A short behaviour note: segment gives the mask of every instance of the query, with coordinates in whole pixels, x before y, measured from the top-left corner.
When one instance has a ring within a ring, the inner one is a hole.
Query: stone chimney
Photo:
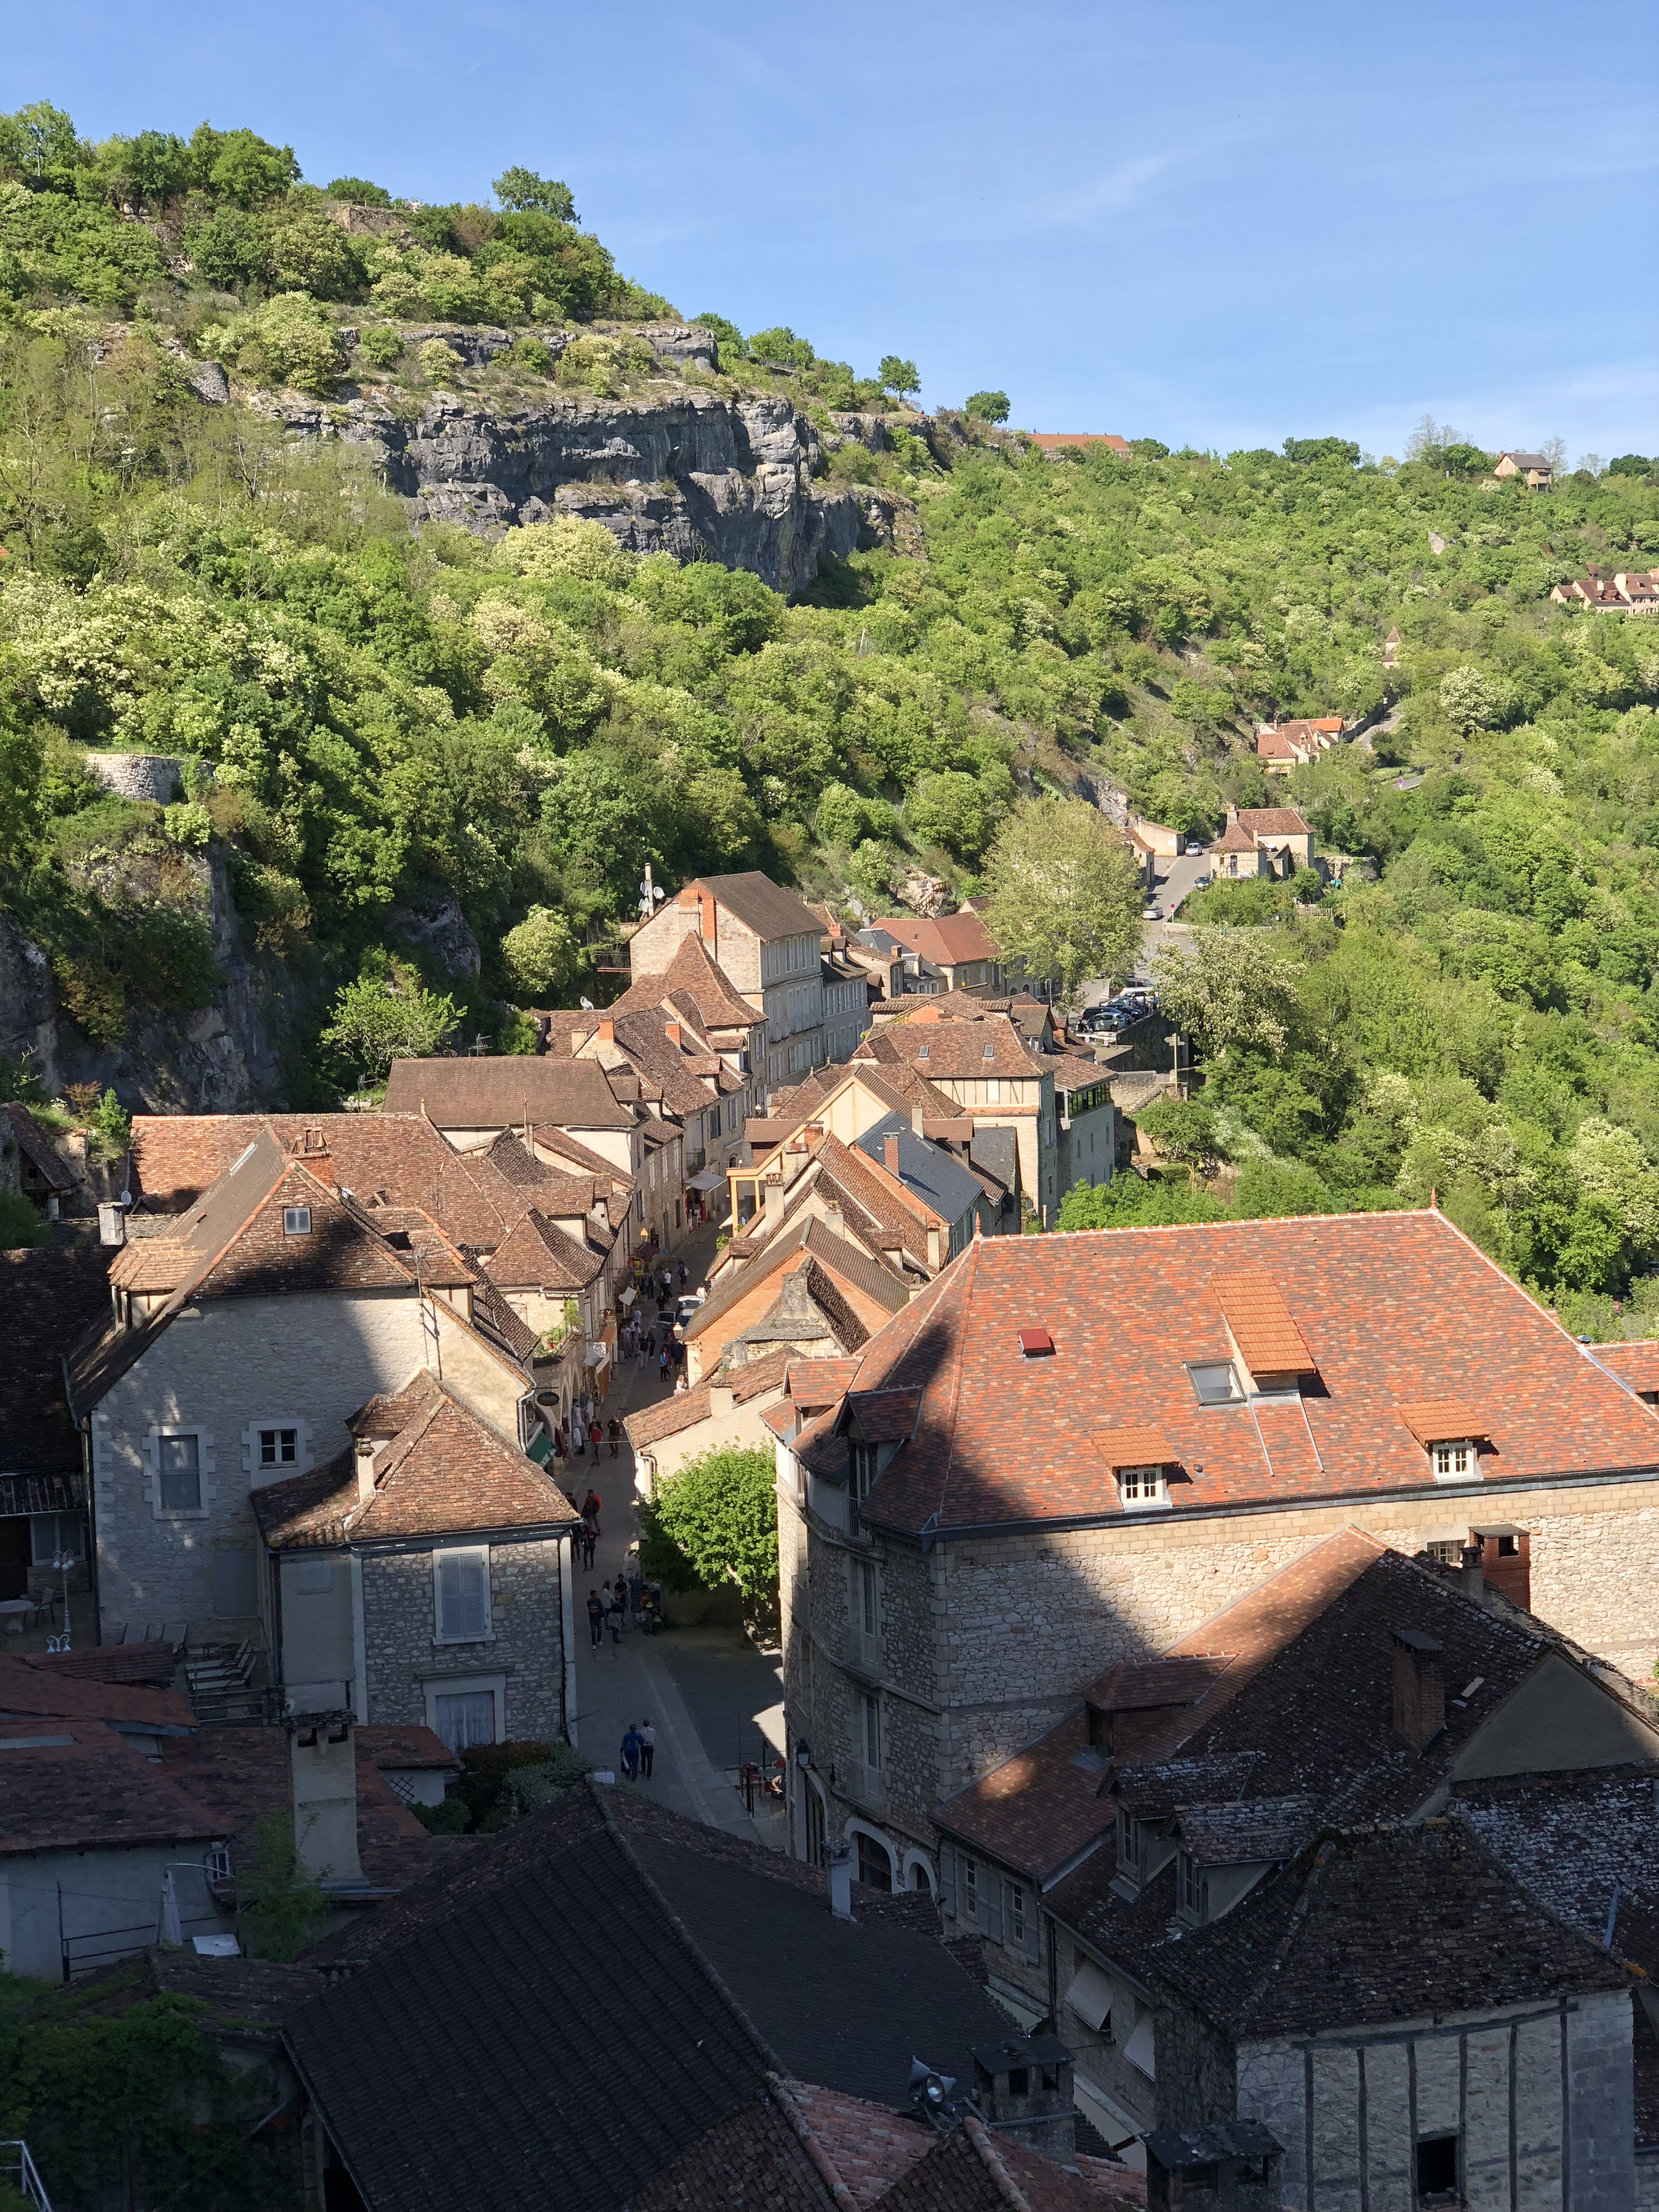
[[[896,1177],[900,1176],[899,1141],[896,1133],[890,1133],[884,1136],[883,1142],[884,1164],[888,1172]]]
[[[763,1205],[763,1218],[769,1226],[781,1220],[786,1198],[786,1188],[781,1179],[768,1180],[762,1187]]]
[[[125,1208],[118,1202],[100,1202],[98,1206],[98,1215],[100,1246],[122,1248],[126,1241],[125,1228]]]
[[[355,1468],[358,1502],[361,1506],[373,1496],[375,1488],[374,1446],[372,1441],[365,1437],[358,1437],[355,1445]]]
[[[1392,1632],[1392,1723],[1395,1736],[1414,1750],[1422,1751],[1444,1727],[1444,1689],[1440,1670],[1443,1645],[1419,1629],[1398,1626]]]
[[[828,1894],[830,1911],[836,1918],[849,1922],[854,1919],[851,1900],[851,1846],[843,1841],[827,1844],[825,1857]]]
[[[682,1030],[680,1024],[677,1021],[665,1022],[663,1033],[667,1042],[677,1047],[680,1045],[682,1039]]]
[[[1484,1608],[1486,1602],[1482,1543],[1477,1538],[1462,1546],[1461,1558],[1461,1588],[1462,1595],[1473,1603]]]
[[[718,930],[716,900],[712,893],[702,891],[698,894],[700,936],[711,947],[717,943]]]
[[[1054,2035],[1040,2033],[1028,2038],[1012,2035],[999,2045],[973,2050],[975,2104],[988,2126],[1053,2158],[1069,2163],[1075,2148],[1073,2054]]]
[[[315,1718],[301,1717],[291,1724],[290,1751],[295,1838],[301,1863],[313,1880],[360,1885],[364,1880],[358,1852],[355,1731],[349,1715],[332,1714]]]

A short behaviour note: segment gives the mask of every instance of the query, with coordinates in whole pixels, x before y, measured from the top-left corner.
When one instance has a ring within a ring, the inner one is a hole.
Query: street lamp
[[[52,1568],[62,1573],[63,1629],[61,1634],[48,1634],[47,1652],[68,1652],[71,1649],[69,1596],[67,1583],[68,1572],[78,1563],[66,1547],[61,1547],[51,1562]]]
[[[795,1752],[796,1762],[803,1771],[811,1767],[812,1756],[811,1748],[808,1741],[802,1740],[797,1742]]]

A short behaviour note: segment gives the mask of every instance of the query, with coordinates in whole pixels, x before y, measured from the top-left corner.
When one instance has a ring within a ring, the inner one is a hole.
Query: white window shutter
[[[434,1556],[438,1636],[445,1641],[481,1640],[489,1634],[488,1551],[477,1550],[438,1552]]]

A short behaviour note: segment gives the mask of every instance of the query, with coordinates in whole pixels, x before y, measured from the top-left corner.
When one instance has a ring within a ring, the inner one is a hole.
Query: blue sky
[[[1595,22],[1531,0],[1398,0],[1386,9],[1236,0],[1231,4],[806,6],[504,0],[294,0],[278,9],[262,0],[60,0],[10,15],[0,65],[0,106],[48,96],[88,132],[246,124],[293,147],[316,182],[348,170],[423,199],[480,198],[509,161],[562,178],[626,271],[689,312],[720,311],[747,329],[783,321],[863,373],[890,350],[916,360],[927,405],[1000,386],[1022,427],[1141,434],[1220,450],[1333,433],[1395,454],[1425,410],[1487,447],[1564,438],[1571,455],[1659,451],[1659,301],[1650,214],[1659,159],[1659,49],[1632,17]]]

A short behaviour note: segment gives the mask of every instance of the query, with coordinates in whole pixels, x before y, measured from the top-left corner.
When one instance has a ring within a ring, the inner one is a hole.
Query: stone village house
[[[321,1129],[307,1127],[289,1145],[266,1122],[188,1210],[118,1253],[109,1275],[114,1310],[76,1346],[67,1364],[71,1407],[87,1440],[100,1640],[114,1641],[140,1624],[171,1623],[194,1645],[218,1640],[262,1647],[272,1682],[325,1676],[350,1684],[349,1708],[368,1723],[443,1722],[469,1739],[545,1729],[564,1710],[570,1595],[561,1549],[571,1510],[526,1450],[540,1431],[527,1357],[532,1341],[489,1279],[421,1207],[362,1199],[342,1184]],[[514,1197],[512,1186],[470,1169],[456,1188],[441,1162],[433,1198],[452,1213]]]
[[[849,1358],[791,1367],[785,1400],[765,1416],[778,1438],[781,1582],[796,1850],[813,1856],[824,1838],[854,1838],[873,1877],[938,1887],[936,1807],[1077,1711],[1081,1686],[1115,1663],[1159,1656],[1267,1577],[1350,1523],[1408,1555],[1483,1530],[1493,1577],[1520,1605],[1638,1677],[1659,1650],[1652,1590],[1659,1558],[1659,1421],[1634,1390],[1571,1339],[1437,1212],[1091,1233],[1053,1239],[981,1238]]]
[[[1653,2107],[1659,2058],[1639,1978],[1599,1958],[1610,1887],[1581,1858],[1565,1898],[1540,1895],[1534,1869],[1483,1809],[1518,1786],[1617,1786],[1659,1769],[1659,1716],[1602,1667],[1486,1586],[1476,1546],[1460,1576],[1349,1528],[1327,1539],[1152,1661],[1120,1662],[1083,1687],[1079,1711],[937,1808],[946,1924],[981,1936],[992,1982],[1017,2008],[1050,2017],[1077,2057],[1079,2103],[1128,2157],[1152,2128],[1245,2116],[1265,2122],[1285,2148],[1285,2203],[1322,2201],[1359,2185],[1378,2203],[1408,2203],[1415,2145],[1422,2145],[1424,2191],[1449,2160],[1459,2183],[1497,2159],[1534,2177],[1575,2167],[1571,2203],[1633,2202],[1631,2155],[1659,2189],[1658,2109],[1631,2117],[1632,2080]],[[1659,1898],[1659,1848],[1619,1869],[1640,1911],[1618,1955],[1644,1957],[1642,1891]],[[1480,2102],[1447,2102],[1447,2063],[1479,2069]],[[1571,2040],[1576,2111],[1558,2094]],[[1582,2144],[1605,2136],[1617,2153],[1611,2170]],[[1510,2204],[1490,2175],[1473,2200]],[[1283,1963],[1292,1938],[1305,1948],[1294,1979]],[[1417,2111],[1407,2109],[1406,2069],[1416,2067]],[[1434,1838],[1449,1814],[1457,1826],[1449,1845]]]

